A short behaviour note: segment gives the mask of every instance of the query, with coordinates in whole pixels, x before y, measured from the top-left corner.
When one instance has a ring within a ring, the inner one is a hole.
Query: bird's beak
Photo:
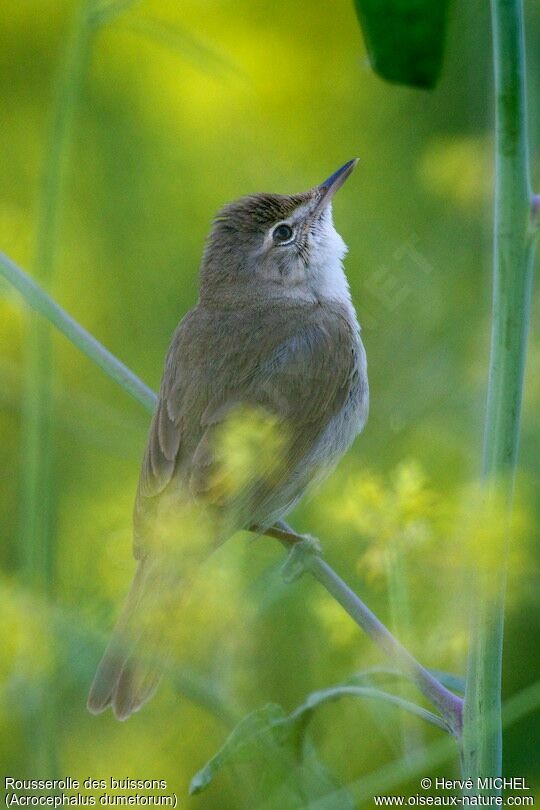
[[[334,195],[341,187],[352,173],[358,162],[358,158],[354,158],[346,163],[322,183],[318,187],[320,196],[315,213],[317,214],[330,203]]]

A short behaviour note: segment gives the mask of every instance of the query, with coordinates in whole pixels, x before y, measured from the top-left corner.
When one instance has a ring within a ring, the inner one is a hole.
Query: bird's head
[[[227,205],[217,214],[206,247],[201,270],[201,301],[223,306],[280,299],[284,297],[311,300],[326,296],[338,298],[349,292],[342,268],[342,261],[347,247],[333,226],[331,199],[356,167],[357,160],[353,159],[340,168],[324,182],[301,194],[283,195],[262,193],[244,197]]]

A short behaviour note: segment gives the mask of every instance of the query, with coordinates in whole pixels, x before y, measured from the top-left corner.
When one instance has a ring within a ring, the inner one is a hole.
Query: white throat
[[[343,266],[343,260],[347,252],[347,247],[344,241],[335,229],[331,217],[327,216],[321,233],[317,235],[317,248],[311,251],[311,259],[308,271],[309,285],[317,298],[324,298],[335,301],[345,306],[350,312],[354,313],[348,281]]]

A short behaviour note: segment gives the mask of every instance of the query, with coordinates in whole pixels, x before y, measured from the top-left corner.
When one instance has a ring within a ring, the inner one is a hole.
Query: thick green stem
[[[402,758],[394,760],[371,773],[362,775],[360,779],[347,785],[348,794],[352,793],[355,797],[358,807],[373,807],[373,796],[378,794],[403,793],[405,788],[427,774],[443,774],[443,766],[455,756],[455,746],[449,738],[440,738],[427,745],[423,751],[415,754],[413,758],[407,760]],[[509,727],[540,709],[540,682],[539,680],[506,700],[503,706],[503,727]],[[330,807],[339,807],[340,792],[336,791],[310,803],[310,810],[326,810]]]
[[[464,717],[463,758],[465,775],[473,777],[500,776],[502,761],[501,703],[501,674],[508,533],[518,450],[521,405],[530,305],[532,272],[534,259],[534,238],[531,227],[532,198],[529,179],[525,77],[524,33],[522,0],[491,0],[495,94],[496,140],[496,179],[495,202],[493,314],[483,465],[488,511],[502,500],[507,530],[498,534],[494,541],[499,547],[489,551],[489,561],[497,560],[497,571],[480,563],[475,583],[476,605],[469,660]]]

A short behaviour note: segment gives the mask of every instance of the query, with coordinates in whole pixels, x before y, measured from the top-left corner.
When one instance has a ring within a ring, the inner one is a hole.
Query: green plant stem
[[[509,529],[518,449],[522,393],[529,317],[535,240],[531,226],[532,200],[529,177],[526,104],[524,34],[522,0],[491,0],[494,78],[495,82],[496,154],[493,314],[483,462],[483,470],[488,508],[502,499]],[[497,560],[498,570],[481,565],[475,577],[476,606],[470,651],[464,712],[463,761],[465,776],[500,776],[502,760],[501,704],[501,674],[508,531],[495,541],[500,546],[489,553],[489,560]]]
[[[411,654],[319,554],[311,551],[303,555],[300,570],[307,570],[334,598],[372,640],[394,663],[404,674],[414,682],[419,690],[440,712],[450,733],[459,738],[461,734],[462,718],[462,699],[450,691],[414,658]],[[269,536],[273,537],[290,549],[300,544],[306,538],[298,534],[285,523],[281,522],[264,532]]]
[[[31,314],[28,324],[26,346],[27,355],[25,393],[23,398],[22,421],[23,444],[20,553],[23,577],[34,591],[50,597],[54,591],[54,568],[55,562],[53,444],[52,437],[52,392],[54,373],[52,338],[48,324]],[[77,10],[68,39],[65,59],[56,84],[52,118],[44,155],[44,172],[38,203],[35,251],[35,274],[46,287],[52,286],[56,261],[63,182],[72,137],[73,123],[88,54],[88,28],[86,18],[87,0]],[[33,752],[33,770],[52,777],[57,771],[55,747],[56,718],[54,676],[52,671],[49,681],[41,684],[40,709],[28,730],[29,750]]]
[[[23,426],[24,446],[21,548],[23,568],[30,584],[46,592],[52,587],[52,571],[54,564],[53,533],[51,529],[51,487],[52,479],[51,410],[53,367],[51,337],[48,325],[41,319],[31,316],[28,323],[26,392],[24,397]],[[68,42],[65,60],[56,87],[52,119],[45,154],[44,171],[37,215],[35,257],[35,275],[46,288],[52,284],[55,270],[64,174],[69,155],[74,118],[88,54],[88,28],[86,22],[86,4],[82,4],[74,19]]]
[[[462,700],[447,689],[406,650],[384,625],[321,557],[313,556],[309,564],[308,570],[343,607],[370,637],[403,672],[414,681],[420,691],[440,712],[452,734],[459,737],[461,730],[461,716]]]
[[[416,752],[408,761],[402,758],[396,759],[369,774],[363,774],[360,779],[347,785],[347,790],[354,795],[359,807],[373,806],[373,795],[404,792],[400,787],[406,784],[410,785],[416,778],[441,772],[441,766],[450,761],[455,755],[455,746],[452,740],[447,737],[438,739],[425,746],[421,752]],[[540,709],[540,681],[537,681],[506,700],[503,706],[503,727],[509,727],[523,718]],[[310,803],[310,810],[325,810],[329,807],[339,807],[340,792],[336,791]]]
[[[420,690],[440,710],[448,728],[454,734],[459,734],[461,723],[461,699],[447,689],[423,667],[412,656],[324,560],[315,555],[309,555],[309,571],[327,590],[386,654],[417,684]],[[47,294],[7,257],[0,253],[0,272],[18,290],[29,305],[46,318],[86,355],[92,360],[125,391],[135,397],[150,413],[155,409],[156,395],[125,366],[50,298]],[[305,538],[285,526],[272,528],[267,533],[289,548]]]
[[[156,394],[146,385],[126,366],[109,351],[51,298],[35,281],[4,254],[0,253],[0,272],[8,282],[16,288],[30,307],[46,319],[61,332],[84,354],[88,357],[124,390],[140,403],[148,411],[153,412],[157,399]]]

